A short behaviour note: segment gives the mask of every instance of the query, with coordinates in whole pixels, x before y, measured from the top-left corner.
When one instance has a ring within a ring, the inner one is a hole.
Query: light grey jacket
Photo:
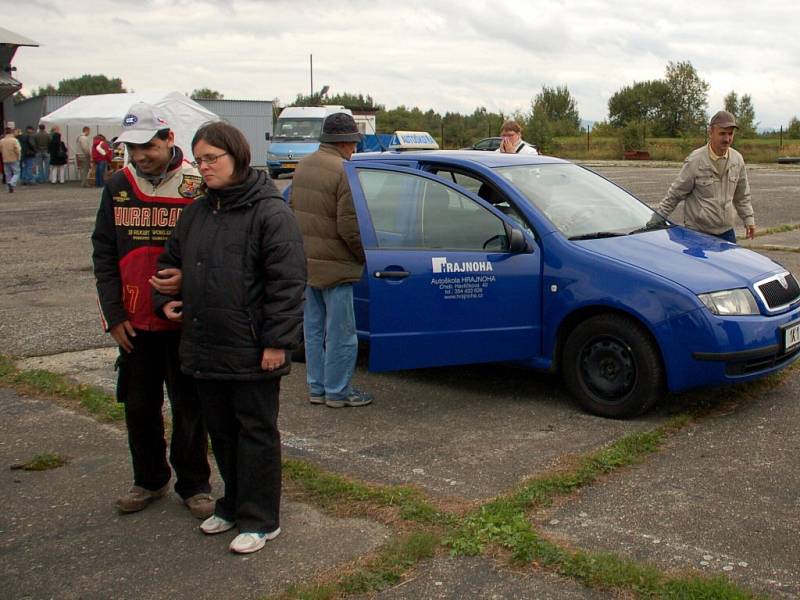
[[[729,154],[725,171],[718,178],[709,154],[709,146],[705,145],[693,151],[686,159],[680,172],[656,210],[665,217],[672,213],[680,202],[684,201],[684,223],[688,228],[717,235],[733,228],[737,213],[747,227],[755,224],[750,191],[744,159],[738,151],[729,147]]]

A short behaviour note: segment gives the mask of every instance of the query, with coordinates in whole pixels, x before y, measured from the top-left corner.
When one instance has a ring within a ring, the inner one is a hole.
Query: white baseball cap
[[[139,102],[130,107],[122,123],[123,131],[116,139],[116,143],[144,144],[148,142],[155,136],[158,131],[171,128],[161,112],[156,106],[142,102]]]

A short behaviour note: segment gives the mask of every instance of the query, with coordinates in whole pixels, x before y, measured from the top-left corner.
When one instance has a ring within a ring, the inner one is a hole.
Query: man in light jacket
[[[83,127],[82,134],[76,139],[76,160],[80,183],[81,187],[91,187],[87,181],[90,168],[92,139],[90,137],[90,127]]]
[[[365,257],[351,192],[343,164],[351,156],[362,137],[352,116],[345,113],[334,113],[325,119],[319,150],[300,161],[293,179],[290,201],[302,233],[307,260],[308,276],[305,300],[304,329],[309,400],[312,404],[324,404],[331,408],[366,406],[373,400],[367,395],[351,387],[358,351],[352,285],[361,278],[364,267]]]
[[[13,193],[18,182],[20,174],[21,146],[15,135],[14,129],[8,126],[5,130],[5,135],[0,141],[0,155],[2,155],[3,169],[9,193]]]
[[[732,243],[736,242],[734,225],[736,214],[743,220],[747,239],[753,239],[755,231],[755,223],[750,191],[744,159],[740,153],[731,147],[737,127],[735,117],[727,111],[719,111],[711,119],[709,125],[709,142],[691,153],[685,160],[682,169],[657,208],[657,212],[666,217],[671,214],[680,202],[684,202],[684,222],[686,227],[719,237]]]

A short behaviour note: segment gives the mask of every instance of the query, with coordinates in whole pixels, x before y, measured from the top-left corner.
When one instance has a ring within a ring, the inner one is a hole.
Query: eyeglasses
[[[204,163],[207,165],[212,165],[216,163],[218,159],[228,154],[226,151],[217,155],[209,155],[201,157],[195,157],[195,161],[190,164],[196,168],[200,166]]]

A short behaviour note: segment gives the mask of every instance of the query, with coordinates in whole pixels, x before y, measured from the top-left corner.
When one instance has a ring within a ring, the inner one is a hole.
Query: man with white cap
[[[680,202],[684,202],[684,220],[686,227],[716,236],[733,243],[737,242],[734,227],[736,213],[743,220],[747,239],[753,239],[755,231],[755,221],[745,163],[741,154],[731,147],[737,127],[734,115],[726,111],[719,111],[711,119],[709,125],[709,140],[706,145],[693,151],[685,160],[682,169],[656,211],[666,218]]]
[[[201,178],[174,142],[174,134],[164,116],[156,106],[138,102],[130,108],[123,122],[123,132],[115,141],[126,144],[131,163],[113,175],[104,188],[92,238],[94,270],[103,325],[119,347],[117,401],[124,403],[134,477],[133,488],[115,502],[121,513],[137,512],[168,493],[171,472],[166,456],[165,433],[162,412],[165,384],[173,413],[169,460],[177,476],[175,490],[195,517],[206,518],[214,511],[214,503],[210,493],[210,469],[207,457],[207,433],[203,424],[192,378],[180,372],[178,357],[180,326],[158,316],[153,312],[151,286],[163,293],[174,294],[180,290],[180,271],[173,269],[157,271],[156,262],[183,208],[199,196]]]

